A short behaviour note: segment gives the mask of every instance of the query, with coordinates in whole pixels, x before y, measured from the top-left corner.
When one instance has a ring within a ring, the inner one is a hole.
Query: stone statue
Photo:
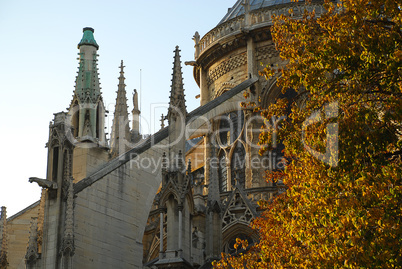
[[[196,31],[192,39],[194,40],[195,44],[195,52],[194,56],[196,60],[199,56],[200,52],[199,41],[200,43],[200,36],[198,32],[199,31]]]
[[[136,89],[134,89],[133,97],[133,101],[134,109],[138,109],[137,110],[139,109],[138,102],[138,94]]]

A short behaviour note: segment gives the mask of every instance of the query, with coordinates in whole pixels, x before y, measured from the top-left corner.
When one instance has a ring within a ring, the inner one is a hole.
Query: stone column
[[[255,56],[256,46],[253,37],[249,36],[247,40],[247,68],[248,78],[259,77],[258,72],[256,60]],[[258,100],[261,93],[261,91],[259,83],[255,83],[254,85],[255,89],[254,101],[258,104]]]
[[[208,186],[210,179],[210,165],[206,165],[211,161],[210,158],[214,156],[212,156],[210,148],[212,145],[211,146],[211,141],[210,134],[206,133],[204,137],[204,148],[205,164],[206,164],[204,167],[204,183],[207,187]],[[205,196],[208,193],[204,193]]]
[[[202,106],[209,102],[210,97],[209,94],[209,90],[207,80],[207,71],[201,66],[199,67],[200,77],[200,105]]]
[[[213,213],[211,212],[207,212],[206,217],[206,234],[207,232],[206,241],[206,258],[208,259],[213,257],[213,244],[214,246],[213,237],[213,222],[212,217],[213,219]]]

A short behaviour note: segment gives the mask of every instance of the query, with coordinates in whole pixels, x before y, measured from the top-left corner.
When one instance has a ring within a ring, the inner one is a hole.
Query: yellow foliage
[[[281,71],[267,67],[259,74],[268,78],[280,72],[279,83],[285,90],[296,89],[301,97],[303,92],[308,98],[302,107],[297,101],[289,104],[287,100],[278,100],[267,109],[256,108],[266,122],[276,115],[284,115],[290,106],[290,114],[277,134],[284,145],[287,165],[283,171],[267,172],[267,179],[274,182],[281,178],[286,185],[288,190],[270,201],[262,201],[258,204],[264,211],[250,226],[259,233],[260,241],[240,256],[223,255],[221,260],[214,263],[214,268],[402,268],[402,125],[402,0],[346,0],[335,3],[327,0],[324,5],[326,12],[317,18],[314,11],[305,11],[303,18],[297,20],[288,15],[277,15],[271,33],[281,58],[288,64]],[[263,126],[260,137],[261,155],[271,148],[272,129]],[[315,157],[305,148],[306,144],[315,150],[324,153],[330,149],[334,150],[329,159],[337,157],[338,163],[334,165]],[[318,110],[321,120],[307,127],[302,140],[303,122]],[[327,127],[334,123],[338,131],[334,137],[339,142],[328,149],[327,140],[331,134]],[[334,117],[326,117],[326,108],[329,103],[336,103],[337,109]],[[236,246],[247,246],[239,241]]]

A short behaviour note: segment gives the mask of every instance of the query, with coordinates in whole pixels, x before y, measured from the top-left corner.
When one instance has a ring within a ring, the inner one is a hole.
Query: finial
[[[7,253],[8,255],[8,239],[7,228],[7,224],[6,207],[2,205],[1,210],[1,214],[0,219],[1,221],[0,226],[2,227],[2,231],[0,243],[0,268],[7,268],[8,261]]]
[[[162,159],[162,170],[164,173],[167,169],[167,161],[166,154],[167,153],[163,152]]]
[[[188,160],[187,170],[187,174],[190,174],[191,172],[191,168],[192,170],[191,165],[191,159]]]
[[[183,151],[179,150],[178,155],[177,166],[180,171],[181,171],[181,170],[183,167],[183,157],[182,152]]]
[[[123,60],[121,60],[121,62],[120,69],[121,69],[120,73],[124,73],[124,67],[126,66],[123,66]]]
[[[4,217],[6,217],[6,208],[7,207],[3,206],[1,208],[0,220],[1,219]]]
[[[164,122],[165,118],[163,114],[161,116],[160,122],[161,120],[161,129],[163,129],[165,127]]]
[[[196,31],[192,39],[193,39],[196,45],[198,45],[200,40],[200,36],[198,32],[199,31]]]

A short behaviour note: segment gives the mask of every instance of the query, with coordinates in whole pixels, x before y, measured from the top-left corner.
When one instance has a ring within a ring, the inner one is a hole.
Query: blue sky
[[[118,81],[120,60],[124,60],[129,110],[132,110],[131,95],[133,89],[140,89],[140,68],[141,70],[141,106],[144,132],[150,132],[158,128],[160,113],[165,112],[170,90],[174,51],[176,44],[180,47],[187,105],[190,112],[200,104],[195,98],[199,90],[193,79],[192,68],[183,63],[194,59],[194,43],[191,39],[196,30],[202,36],[214,27],[234,4],[236,0],[210,0],[194,1],[188,0],[118,1],[27,1],[0,1],[0,112],[2,151],[0,163],[0,206],[7,206],[9,217],[40,199],[40,188],[36,185],[27,183],[30,176],[46,177],[48,127],[54,113],[66,110],[71,102],[78,63],[77,45],[82,36],[82,29],[87,26],[95,28],[94,36],[100,47],[98,52],[100,80],[105,104],[110,113],[105,125],[111,126]]]

